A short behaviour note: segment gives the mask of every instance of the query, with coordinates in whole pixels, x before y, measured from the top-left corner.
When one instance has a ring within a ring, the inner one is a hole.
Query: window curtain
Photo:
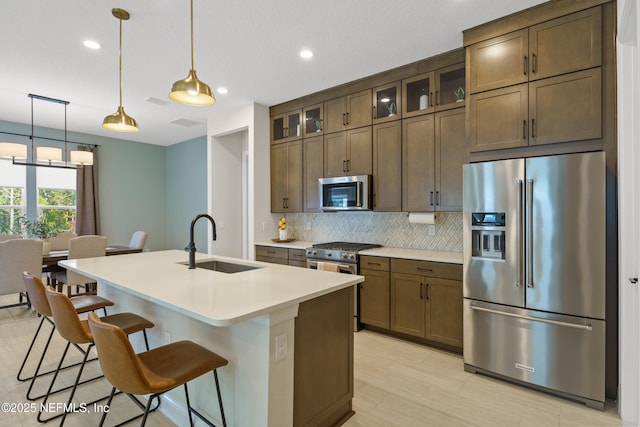
[[[77,196],[76,229],[77,235],[101,235],[98,189],[98,147],[79,147],[78,150],[84,150],[93,152],[93,165],[85,165],[80,167],[77,172],[76,192]]]

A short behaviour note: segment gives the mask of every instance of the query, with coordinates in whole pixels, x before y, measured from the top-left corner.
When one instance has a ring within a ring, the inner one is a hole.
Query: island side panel
[[[300,304],[298,314],[295,320],[294,400],[294,426],[331,426],[341,424],[353,415],[352,405],[353,391],[353,327],[354,287],[350,287]]]

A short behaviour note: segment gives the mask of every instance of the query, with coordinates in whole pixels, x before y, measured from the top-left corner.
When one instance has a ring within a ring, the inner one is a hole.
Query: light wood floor
[[[346,422],[345,427],[478,426],[622,426],[613,401],[608,403],[605,412],[589,409],[583,405],[479,375],[465,373],[461,356],[373,333],[365,330],[355,334],[355,394],[353,403],[356,415]],[[32,310],[20,307],[0,310],[0,403],[30,404],[24,397],[29,384],[16,381],[16,373],[39,321]],[[109,393],[110,385],[103,378],[81,387],[75,402],[86,402]],[[126,396],[117,396],[107,422],[111,425],[136,413],[137,409]],[[26,412],[8,413],[3,410],[0,414],[0,426],[39,426],[35,414]],[[74,427],[98,425],[101,413],[94,413],[90,405],[89,412],[69,415],[64,425]],[[64,341],[55,333],[52,341],[47,368],[54,368],[64,348]],[[161,413],[155,413],[148,419],[147,426],[174,426]],[[91,362],[82,378],[99,373],[98,362]],[[60,379],[67,384],[72,384],[75,373],[68,370]],[[43,393],[48,385],[48,379],[36,382],[35,391]],[[53,397],[52,402],[66,402],[68,394],[64,392]],[[80,360],[80,352],[70,349],[74,360]],[[6,297],[0,297],[0,304],[15,300],[12,295],[8,301]],[[27,371],[32,372],[36,363],[27,366]],[[44,339],[37,343],[38,348],[44,347]],[[46,425],[58,425],[59,421],[52,422]],[[186,414],[183,425],[188,425]]]

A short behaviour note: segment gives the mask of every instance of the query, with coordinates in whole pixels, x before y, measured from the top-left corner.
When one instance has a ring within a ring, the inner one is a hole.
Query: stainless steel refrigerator
[[[464,166],[463,208],[464,228],[464,370],[490,374],[524,383],[583,402],[592,407],[602,409],[605,401],[605,153],[596,152],[468,164]]]

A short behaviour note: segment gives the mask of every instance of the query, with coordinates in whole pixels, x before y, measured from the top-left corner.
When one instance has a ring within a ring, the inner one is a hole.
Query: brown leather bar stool
[[[36,378],[46,375],[54,373],[55,370],[39,373],[40,369],[47,351],[55,329],[55,323],[51,320],[52,314],[45,292],[45,287],[40,277],[32,275],[28,272],[23,272],[23,279],[27,292],[28,297],[33,307],[42,319],[37,329],[19,370],[16,378],[20,381],[25,381],[32,380],[26,395],[27,399],[32,400],[38,399],[45,396],[31,396],[31,392],[35,382]],[[52,327],[34,373],[31,377],[22,377],[22,373],[42,327],[46,320]],[[106,307],[114,305],[112,301],[96,295],[83,295],[70,298],[76,313],[82,313],[102,309],[106,315]],[[78,363],[66,366],[60,369],[65,369],[80,365]],[[71,388],[67,387],[58,391]]]
[[[218,378],[217,369],[228,364],[227,360],[213,352],[191,341],[181,341],[162,346],[142,353],[136,354],[122,328],[99,319],[94,313],[89,313],[88,321],[94,338],[100,364],[106,378],[114,386],[106,406],[110,407],[116,389],[125,393],[139,395],[150,394],[144,413],[134,418],[143,417],[141,426],[145,425],[152,400],[162,394],[179,386],[184,385],[190,425],[193,426],[192,412],[210,426],[216,426],[196,410],[190,406],[187,383],[192,380],[208,372],[213,371],[220,410],[223,425],[226,425]],[[100,424],[102,426],[108,413],[104,411]]]
[[[71,391],[66,408],[71,408],[71,404],[85,365],[91,349],[95,345],[94,340],[86,320],[80,320],[70,297],[54,290],[51,286],[46,289],[46,294],[58,333],[66,340],[67,344],[45,397],[39,408],[45,407],[69,347],[72,343],[85,354],[79,369],[76,379]],[[103,321],[116,325],[127,334],[143,331],[146,346],[148,350],[148,342],[145,329],[153,327],[153,323],[133,313],[120,313],[103,317]],[[39,422],[44,422],[63,416],[60,425],[62,426],[68,413],[65,409],[64,414],[59,414],[47,419],[42,419],[42,413],[40,409],[37,418]],[[82,351],[81,344],[88,344],[86,349]],[[89,405],[104,399],[103,398],[87,403]]]

